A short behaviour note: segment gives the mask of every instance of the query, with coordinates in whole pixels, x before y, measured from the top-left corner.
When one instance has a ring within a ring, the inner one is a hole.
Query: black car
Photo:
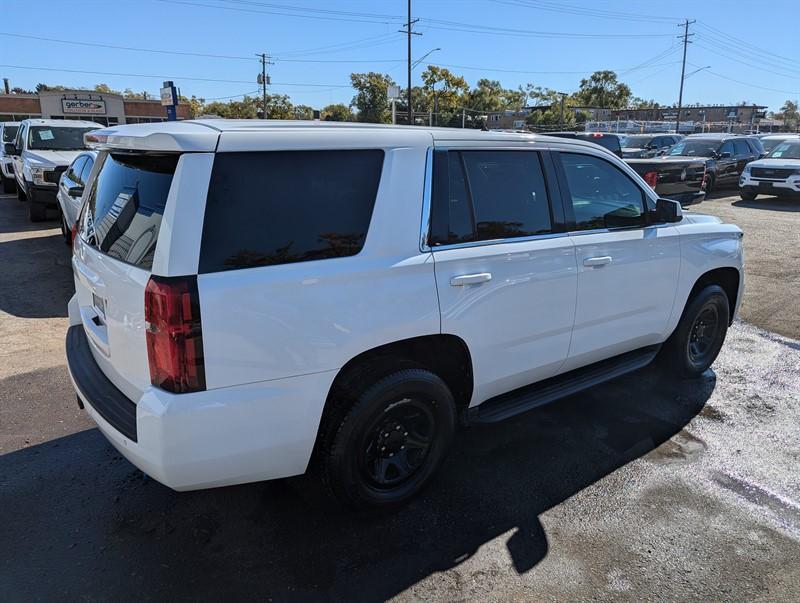
[[[665,157],[683,157],[702,158],[706,160],[706,193],[710,194],[713,188],[721,186],[737,186],[740,175],[747,163],[760,158],[763,153],[763,148],[755,137],[727,134],[698,134],[688,136],[680,141],[671,148]]]
[[[639,135],[626,135],[623,140],[622,154],[624,158],[649,158],[658,156],[664,154],[675,144],[684,137],[682,135],[672,134],[643,134]]]
[[[625,137],[621,135],[612,133],[590,132],[545,132],[546,136],[551,136],[565,138],[570,138],[583,140],[597,144],[607,149],[619,157],[623,158],[621,139]]]

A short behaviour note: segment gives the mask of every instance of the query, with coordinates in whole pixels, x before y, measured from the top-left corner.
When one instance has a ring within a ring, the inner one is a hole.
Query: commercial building
[[[28,118],[67,119],[89,120],[104,125],[110,125],[166,121],[167,115],[165,107],[161,105],[160,100],[127,99],[118,94],[103,93],[76,90],[74,91],[46,91],[36,94],[0,94],[0,121],[18,121]],[[177,119],[189,119],[189,104],[182,103],[177,106]]]
[[[683,107],[680,114],[681,124],[681,132],[721,132],[725,131],[736,132],[752,131],[758,129],[761,121],[766,118],[766,106],[752,105],[701,105]],[[661,107],[644,109],[626,109],[612,112],[611,120],[617,120],[621,122],[672,122],[673,128],[678,116],[677,107]]]

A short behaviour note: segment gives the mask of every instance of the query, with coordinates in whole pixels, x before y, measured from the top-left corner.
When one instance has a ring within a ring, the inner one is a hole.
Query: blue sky
[[[173,79],[184,94],[210,99],[257,91],[259,64],[254,54],[262,51],[273,55],[271,92],[289,93],[293,101],[319,108],[332,102],[350,102],[349,72],[378,71],[388,73],[405,86],[406,37],[397,32],[405,18],[406,0],[47,0],[29,1],[1,0],[0,75],[10,78],[12,85],[31,89],[38,82],[84,87],[104,82],[114,88],[158,93],[162,77]],[[689,30],[695,34],[689,47],[687,71],[711,66],[685,80],[684,104],[754,102],[776,109],[787,99],[800,98],[800,42],[797,0],[591,0],[413,0],[413,17],[420,18],[412,44],[415,59],[437,47],[427,60],[462,74],[472,86],[481,76],[499,80],[508,88],[529,82],[567,92],[575,91],[581,78],[598,69],[615,69],[638,97],[653,98],[664,105],[676,102],[680,71],[679,22],[685,18],[698,20]],[[32,38],[46,38],[106,45],[236,57],[230,58],[137,51],[69,44]],[[33,5],[42,17],[30,18]],[[415,69],[416,83],[425,64]],[[87,71],[130,75],[91,74]]]

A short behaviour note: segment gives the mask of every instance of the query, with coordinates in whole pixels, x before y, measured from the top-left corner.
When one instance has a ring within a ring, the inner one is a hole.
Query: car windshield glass
[[[634,148],[641,148],[649,144],[652,139],[652,136],[627,136],[622,140],[623,147]]]
[[[800,159],[800,141],[796,141],[792,142],[783,142],[775,147],[768,155],[769,158],[792,159]]]
[[[2,138],[2,142],[6,143],[8,142],[12,142],[14,139],[18,130],[18,125],[11,126],[7,125],[3,127],[2,134],[3,134]]]
[[[28,148],[34,150],[81,150],[86,148],[83,137],[84,134],[97,128],[76,127],[34,126],[30,128]]]
[[[695,141],[682,141],[673,146],[669,153],[670,156],[689,156],[710,157],[714,156],[719,144],[717,141],[703,141],[697,140]]]
[[[764,148],[766,152],[770,152],[777,146],[786,140],[785,138],[765,138],[761,139],[761,143]]]

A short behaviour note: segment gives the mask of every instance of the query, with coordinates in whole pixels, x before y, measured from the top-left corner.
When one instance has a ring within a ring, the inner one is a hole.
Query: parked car
[[[775,147],[766,157],[746,165],[739,180],[740,195],[743,200],[754,200],[758,194],[764,194],[790,198],[800,198],[800,137],[786,139]]]
[[[82,206],[82,200],[85,188],[89,181],[89,176],[92,170],[97,155],[96,151],[92,150],[78,154],[60,178],[58,187],[57,198],[61,212],[61,230],[67,244],[72,244],[72,230]]]
[[[591,142],[607,149],[619,157],[623,157],[622,148],[622,142],[623,136],[619,134],[595,132],[547,132],[546,135],[562,138],[569,138]]]
[[[5,143],[12,143],[16,135],[18,124],[17,122],[0,122],[0,141],[2,144],[0,148],[0,184],[2,184],[3,192],[8,193],[12,193],[16,191],[12,156],[5,153]]]
[[[702,202],[706,194],[706,160],[701,158],[695,159],[684,157],[660,157],[649,159],[625,159],[626,163],[632,167],[655,191],[661,197],[678,201],[683,206],[693,205]]]
[[[783,133],[781,134],[772,134],[759,136],[758,138],[767,153],[771,151],[779,144],[787,140],[800,139],[800,134]]]
[[[45,220],[48,207],[58,207],[56,195],[58,183],[61,175],[79,152],[86,149],[83,138],[84,133],[103,127],[93,122],[72,120],[27,119],[20,122],[14,143],[5,143],[4,148],[6,154],[13,156],[18,199],[29,201],[29,219],[35,222]]]
[[[674,134],[646,134],[642,135],[626,135],[623,139],[622,154],[623,158],[649,158],[659,156],[665,153],[676,143],[684,137],[682,135]]]
[[[735,186],[746,164],[760,158],[762,153],[760,145],[756,143],[756,137],[725,134],[698,134],[688,136],[677,143],[667,153],[667,157],[682,157],[703,158],[706,162],[706,195],[710,194],[714,188],[726,186]]]
[[[677,202],[660,199],[628,165],[598,145],[537,135],[297,121],[276,122],[207,120],[111,127],[87,135],[100,149],[79,222],[72,257],[76,293],[69,302],[68,367],[81,404],[120,453],[156,480],[180,491],[298,475],[314,460],[333,494],[354,507],[384,507],[409,501],[440,467],[459,424],[499,421],[648,364],[658,355],[674,374],[691,378],[704,372],[716,358],[742,295],[742,231],[711,216],[683,215]]]

